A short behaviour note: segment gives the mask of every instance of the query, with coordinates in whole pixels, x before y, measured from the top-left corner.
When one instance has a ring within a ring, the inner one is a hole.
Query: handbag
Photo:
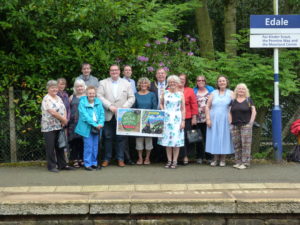
[[[291,162],[300,162],[300,145],[296,145],[295,149],[291,152],[287,154],[287,161],[289,162],[293,161]]]
[[[187,130],[187,138],[189,143],[194,143],[201,142],[203,138],[202,135],[201,130],[199,129],[194,129],[190,130]]]
[[[93,134],[99,134],[100,132],[100,130],[93,126],[92,125],[91,132]]]
[[[59,132],[58,137],[58,148],[66,148],[67,146],[67,138],[65,132],[64,128],[63,130],[62,128]]]

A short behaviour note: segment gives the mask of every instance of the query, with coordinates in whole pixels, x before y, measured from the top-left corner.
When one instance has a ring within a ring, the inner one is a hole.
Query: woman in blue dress
[[[206,119],[207,127],[206,148],[206,152],[210,153],[214,155],[214,159],[211,163],[211,166],[216,166],[220,160],[219,165],[223,167],[226,165],[225,160],[225,155],[234,153],[233,146],[230,132],[229,115],[229,106],[233,97],[233,92],[227,88],[229,85],[229,81],[224,75],[220,75],[217,80],[217,90],[213,91],[210,95],[206,107]]]
[[[178,86],[180,83],[179,77],[175,75],[172,75],[168,77],[167,81],[169,89],[165,91],[161,96],[160,104],[160,108],[165,111],[165,117],[164,126],[163,137],[158,139],[158,144],[166,147],[168,161],[165,168],[169,168],[174,169],[177,167],[177,161],[179,153],[179,149],[184,146],[184,137],[185,115],[185,103],[184,96],[182,92],[178,90]]]

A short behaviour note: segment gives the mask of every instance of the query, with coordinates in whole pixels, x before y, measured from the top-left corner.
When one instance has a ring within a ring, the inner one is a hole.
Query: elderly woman
[[[192,126],[196,125],[197,123],[198,107],[196,99],[196,97],[192,88],[188,87],[188,79],[186,74],[180,74],[179,76],[181,83],[179,86],[179,90],[184,93],[185,103],[185,127],[184,132],[185,142],[185,146],[181,148],[181,154],[183,157],[183,165],[188,165],[189,161],[188,156],[190,148],[191,147],[189,141],[188,143],[187,135],[187,131],[192,129]]]
[[[84,166],[86,170],[91,171],[96,170],[94,169],[99,169],[98,164],[97,155],[98,157],[98,146],[100,131],[104,124],[104,111],[101,100],[96,97],[96,89],[93,85],[86,88],[86,96],[81,97],[78,109],[79,113],[79,119],[77,125],[74,132],[82,136],[83,136],[84,146]]]
[[[47,167],[50,172],[59,172],[59,170],[72,170],[73,167],[68,166],[64,157],[64,149],[58,147],[58,141],[59,133],[63,126],[67,125],[68,121],[66,115],[66,109],[62,100],[58,95],[57,97],[58,90],[58,86],[57,81],[53,80],[47,81],[47,87],[48,93],[43,99],[41,108],[42,112],[41,128],[45,141],[46,153]]]
[[[250,97],[249,91],[247,87],[244,83],[239,83],[236,87],[234,91],[234,98],[231,103],[230,112],[230,118],[232,126],[232,138],[234,146],[235,152],[235,163],[234,168],[242,169],[246,169],[250,164],[251,153],[252,133],[252,128],[256,115],[256,110],[252,100]]]
[[[205,76],[200,75],[199,77],[198,75],[196,82],[196,86],[194,89],[194,93],[195,93],[198,105],[197,126],[198,129],[200,129],[203,137],[203,141],[199,143],[196,144],[197,159],[197,163],[202,164],[203,160],[206,159],[211,159],[211,154],[207,153],[205,153],[204,144],[205,139],[206,141],[206,132],[207,128],[206,121],[206,117],[205,110],[209,95],[215,89],[211,86],[207,85],[206,79]]]
[[[66,108],[67,116],[68,121],[70,118],[70,106],[68,93],[65,91],[67,84],[67,82],[65,78],[59,78],[57,79],[58,87],[58,91],[57,95],[61,98]]]
[[[139,91],[135,93],[135,102],[133,106],[133,108],[144,109],[157,109],[157,102],[156,97],[154,93],[149,91],[150,85],[150,81],[147,77],[143,77],[139,79],[137,84],[138,90]],[[141,165],[142,164],[146,165],[150,164],[150,155],[152,148],[153,150],[152,138],[150,137],[137,137],[136,140],[136,149],[138,153],[138,159],[136,163],[137,165]],[[144,162],[143,159],[142,154],[144,149],[146,150],[146,156]],[[144,143],[145,141],[145,145],[144,147]]]
[[[78,167],[83,166],[83,141],[82,136],[79,135],[75,133],[75,128],[78,122],[79,117],[79,113],[78,109],[80,98],[85,95],[86,86],[84,81],[80,79],[76,79],[74,84],[73,91],[73,95],[71,95],[69,99],[70,105],[70,118],[68,126],[68,132],[68,138],[71,150],[70,156],[70,160],[74,161],[73,162],[73,166],[76,168],[80,168]]]
[[[225,155],[233,153],[233,146],[230,133],[230,127],[228,115],[229,115],[229,106],[233,97],[233,92],[228,89],[229,83],[228,79],[224,75],[220,75],[217,79],[217,90],[213,91],[210,95],[206,107],[206,119],[207,129],[206,148],[206,152],[213,154],[214,158],[210,165],[215,167],[218,163],[218,159],[221,162],[218,164],[222,167],[226,166],[225,159]]]
[[[168,161],[164,168],[168,168],[175,169],[177,166],[177,161],[179,153],[179,148],[184,146],[184,138],[185,116],[185,102],[183,93],[178,90],[178,86],[181,84],[179,77],[175,75],[168,76],[167,82],[169,89],[165,91],[161,96],[160,104],[160,108],[165,111],[165,117],[164,126],[163,137],[158,139],[158,144],[166,147],[167,157]]]

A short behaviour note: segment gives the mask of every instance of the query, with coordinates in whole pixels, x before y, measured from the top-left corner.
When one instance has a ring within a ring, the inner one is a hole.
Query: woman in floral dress
[[[159,138],[158,143],[159,144],[166,147],[166,151],[168,161],[164,168],[168,168],[175,169],[177,166],[177,161],[179,153],[179,149],[184,146],[184,137],[185,115],[185,106],[184,97],[183,93],[178,90],[178,86],[180,83],[179,77],[175,75],[172,75],[168,77],[167,81],[169,89],[162,94],[160,104],[160,108],[165,111],[165,116],[163,136],[162,138]]]
[[[207,102],[210,94],[215,89],[211,86],[207,85],[206,78],[205,76],[201,75],[197,77],[196,83],[196,87],[194,88],[194,92],[196,96],[198,105],[197,129],[200,129],[203,137],[202,142],[200,142],[196,143],[196,147],[197,161],[198,164],[202,164],[202,163],[204,159],[209,160],[213,157],[210,153],[205,152],[206,132],[207,128],[206,121],[206,116],[205,111]]]

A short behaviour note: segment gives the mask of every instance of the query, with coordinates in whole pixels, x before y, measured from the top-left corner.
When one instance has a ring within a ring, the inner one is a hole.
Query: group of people
[[[216,89],[206,84],[206,77],[201,75],[197,77],[195,89],[188,87],[189,82],[187,74],[171,75],[167,77],[167,72],[161,67],[156,72],[156,80],[152,82],[146,77],[142,77],[136,82],[131,78],[132,72],[131,66],[126,65],[123,70],[123,78],[120,77],[121,71],[119,65],[112,65],[109,69],[109,77],[100,81],[91,74],[92,69],[90,64],[84,63],[81,68],[82,74],[75,79],[72,96],[68,96],[65,90],[67,81],[63,78],[48,81],[47,86],[48,93],[42,100],[42,130],[46,145],[47,168],[51,172],[58,172],[62,170],[71,170],[82,167],[89,171],[96,170],[110,165],[113,155],[113,148],[115,158],[119,167],[123,167],[127,164],[147,165],[151,164],[151,158],[158,161],[166,160],[165,168],[173,169],[177,168],[178,157],[182,158],[183,165],[189,164],[190,151],[194,148],[197,154],[197,163],[201,164],[205,159],[209,160],[211,166],[226,166],[225,155],[235,153],[235,168],[244,169],[250,166],[252,134],[252,127],[256,114],[256,110],[246,85],[242,83],[237,85],[234,92],[228,89],[229,82],[226,76],[221,75],[217,78]],[[141,137],[135,137],[135,148],[137,152],[137,161],[134,163],[131,157],[130,143],[131,137],[116,134],[117,128],[116,115],[118,108],[158,109],[165,111],[163,134],[161,138]],[[67,135],[70,149],[70,161],[72,166],[68,165],[65,153],[66,149],[59,146],[59,140],[62,130]],[[203,141],[196,143],[196,147],[190,142],[187,133],[193,129],[201,130]],[[103,136],[104,146],[101,165],[99,162],[98,157],[99,142]]]

